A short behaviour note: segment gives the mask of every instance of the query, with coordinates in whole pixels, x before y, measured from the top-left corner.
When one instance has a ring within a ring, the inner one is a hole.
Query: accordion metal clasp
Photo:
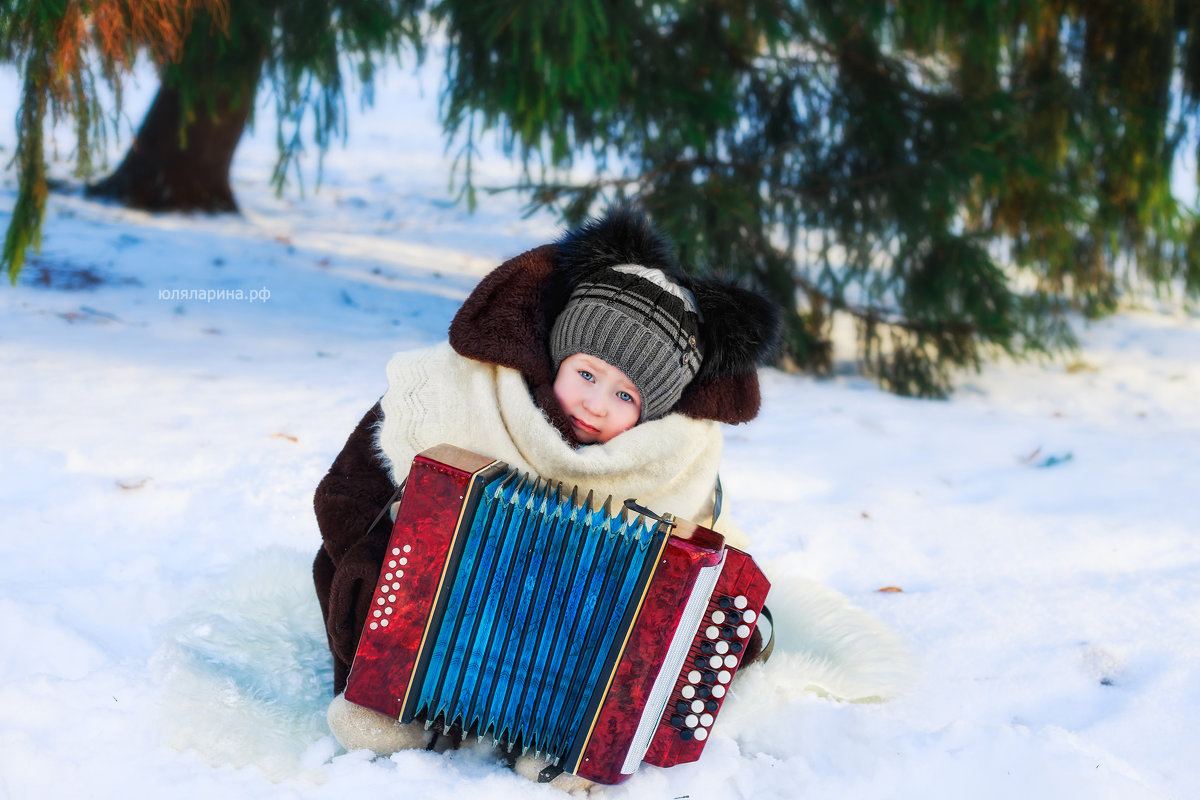
[[[665,767],[698,759],[722,705],[768,591],[769,582],[747,554],[726,545],[721,535],[686,520],[632,510],[561,485],[519,473],[501,463],[446,444],[420,453],[413,462],[345,692],[346,699],[406,722],[417,720],[493,739],[497,744],[541,756],[549,764],[601,784],[623,782],[643,762]]]

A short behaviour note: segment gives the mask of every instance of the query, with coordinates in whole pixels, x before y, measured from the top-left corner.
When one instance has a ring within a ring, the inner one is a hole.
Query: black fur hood
[[[622,207],[567,232],[560,240],[514,257],[486,276],[467,299],[450,326],[450,343],[460,355],[521,370],[535,392],[554,381],[548,350],[548,332],[576,286],[602,270],[627,263],[660,269],[672,280],[691,291],[697,301],[700,323],[701,369],[671,411],[729,423],[745,422],[757,415],[760,401],[756,367],[773,357],[779,341],[780,315],[776,306],[762,295],[727,281],[692,276],[677,262],[672,245],[642,213]]]

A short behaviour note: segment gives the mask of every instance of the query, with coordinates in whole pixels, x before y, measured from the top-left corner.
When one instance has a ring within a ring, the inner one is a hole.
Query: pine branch
[[[815,284],[799,275],[794,275],[795,285],[811,298],[818,298],[833,311],[842,311],[863,322],[872,325],[882,324],[888,327],[900,329],[915,334],[942,335],[948,334],[959,337],[975,337],[980,329],[976,324],[961,320],[950,320],[934,324],[907,318],[901,312],[872,306],[851,304],[821,289]]]
[[[11,282],[15,285],[29,248],[39,248],[41,240],[41,225],[44,218],[48,191],[44,155],[43,131],[48,99],[48,87],[51,73],[47,52],[35,44],[30,50],[25,65],[25,80],[22,93],[22,101],[17,120],[18,142],[14,159],[18,166],[19,180],[18,194],[0,257],[0,266],[8,272]]]

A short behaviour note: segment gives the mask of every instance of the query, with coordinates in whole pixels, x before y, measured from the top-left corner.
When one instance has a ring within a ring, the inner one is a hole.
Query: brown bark
[[[256,69],[254,76],[241,91],[219,90],[211,107],[201,99],[189,120],[184,124],[180,92],[164,83],[160,87],[131,147],[114,173],[86,189],[87,196],[106,198],[130,207],[153,211],[237,212],[238,208],[229,181],[230,165],[254,102],[254,89],[258,76]]]

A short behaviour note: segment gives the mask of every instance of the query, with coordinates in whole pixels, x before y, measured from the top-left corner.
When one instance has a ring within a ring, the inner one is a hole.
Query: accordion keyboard
[[[678,731],[681,740],[705,740],[740,661],[758,613],[747,607],[749,601],[744,595],[716,597],[708,608],[702,628],[689,654],[690,668],[681,676],[673,703],[669,707],[664,723]]]
[[[726,565],[711,597],[665,709],[656,735],[645,758],[648,763],[665,766],[697,760],[730,689],[730,685],[739,668],[764,603],[769,585],[747,555],[733,548],[728,548]]]

